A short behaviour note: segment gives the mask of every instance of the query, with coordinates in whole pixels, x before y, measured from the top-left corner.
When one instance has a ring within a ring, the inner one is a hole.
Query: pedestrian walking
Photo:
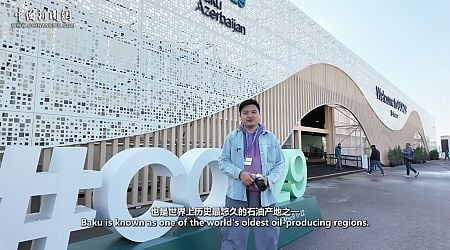
[[[335,152],[336,162],[335,169],[337,169],[341,170],[342,168],[342,152],[341,143],[337,143],[339,144],[335,147]]]
[[[414,158],[414,151],[412,148],[410,143],[406,143],[406,147],[404,151],[403,152],[405,160],[406,168],[406,173],[405,177],[409,178],[410,176],[410,171],[412,171],[416,174],[413,176],[417,177],[420,173],[420,172],[414,169],[411,165]]]
[[[385,174],[384,170],[380,162],[380,154],[379,150],[377,150],[375,145],[371,145],[371,149],[370,164],[367,175],[372,175],[372,171],[377,167],[379,168],[381,172],[381,176],[384,176]]]

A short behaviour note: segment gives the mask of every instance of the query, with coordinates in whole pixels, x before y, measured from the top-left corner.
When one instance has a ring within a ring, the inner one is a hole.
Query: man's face
[[[246,105],[241,111],[240,118],[243,123],[247,128],[256,126],[259,124],[260,118],[260,114],[256,105],[252,104],[250,105]]]

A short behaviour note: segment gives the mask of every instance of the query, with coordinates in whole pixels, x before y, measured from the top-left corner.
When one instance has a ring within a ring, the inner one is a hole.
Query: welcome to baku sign
[[[17,249],[19,242],[33,240],[33,249],[67,249],[70,232],[92,226],[88,221],[123,221],[131,223],[143,221],[153,221],[156,225],[149,227],[116,226],[112,223],[110,228],[131,241],[140,242],[152,240],[162,236],[171,228],[159,226],[159,221],[177,221],[179,216],[152,216],[151,211],[169,208],[223,208],[228,178],[219,171],[218,160],[222,150],[215,148],[192,149],[178,158],[170,151],[159,148],[134,148],[125,150],[112,157],[103,167],[101,171],[83,170],[86,156],[86,148],[76,147],[54,148],[48,172],[36,172],[41,149],[37,147],[19,146],[8,146],[5,151],[0,170],[0,249]],[[172,203],[155,200],[149,210],[139,217],[132,217],[128,210],[126,198],[129,184],[134,175],[144,166],[150,166],[156,175],[171,177],[170,187]],[[282,180],[275,187],[278,202],[289,201],[290,196],[301,197],[305,191],[307,178],[305,158],[300,150],[282,150],[286,160],[286,165]],[[206,200],[202,201],[198,189],[198,183],[202,170],[207,164],[210,168],[213,180],[210,194]],[[76,205],[79,189],[94,189],[93,202],[93,209]],[[38,213],[26,214],[31,196],[41,196],[41,207]],[[222,216],[197,216],[201,220],[219,220]]]

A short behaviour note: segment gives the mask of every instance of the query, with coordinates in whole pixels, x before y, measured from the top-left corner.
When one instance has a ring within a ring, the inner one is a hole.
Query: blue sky
[[[388,80],[416,102],[435,118],[438,139],[442,135],[450,135],[450,1],[446,0],[340,0],[289,0],[364,60]],[[440,147],[440,138],[437,143]]]

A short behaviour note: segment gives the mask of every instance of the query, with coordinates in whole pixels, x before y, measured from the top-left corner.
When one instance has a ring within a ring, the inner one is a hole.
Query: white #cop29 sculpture
[[[219,170],[217,161],[222,150],[213,148],[205,149],[193,149],[182,155],[179,160],[172,152],[159,148],[135,148],[126,150],[116,155],[107,162],[101,170],[104,176],[102,187],[94,191],[94,206],[98,213],[97,217],[113,219],[118,218],[125,220],[161,221],[177,221],[179,216],[161,216],[153,217],[151,214],[152,209],[166,207],[180,207],[184,206],[191,207],[222,207],[224,203],[227,185],[227,178]],[[126,198],[128,185],[131,179],[142,167],[150,164],[156,175],[161,176],[168,176],[172,177],[170,184],[171,195],[173,203],[166,202],[155,200],[149,210],[139,217],[132,218],[128,210]],[[142,242],[160,237],[170,230],[170,227],[160,227],[156,226],[143,229],[138,227],[111,227],[116,231],[126,238],[133,241]],[[205,165],[209,165],[213,179],[211,192],[208,197],[204,202],[201,201],[198,187],[198,180]],[[217,217],[200,217],[200,219],[220,219]]]
[[[37,147],[15,146],[6,148],[0,169],[0,249],[17,249],[19,242],[33,240],[33,249],[66,249],[69,239],[70,232],[81,229],[81,218],[95,218],[96,211],[82,206],[77,206],[77,201],[79,189],[88,189],[101,187],[101,172],[83,170],[86,156],[86,148],[54,148],[52,157],[48,172],[36,172],[41,150]],[[42,196],[41,205],[39,213],[26,214],[31,196]]]
[[[215,148],[193,149],[187,152],[178,159],[172,152],[159,148],[136,148],[124,150],[113,157],[105,164],[101,171],[83,170],[86,154],[86,148],[65,147],[53,149],[49,171],[35,173],[41,151],[38,147],[10,146],[6,148],[0,170],[0,233],[0,249],[17,249],[18,243],[33,239],[33,249],[66,249],[71,231],[82,229],[81,220],[92,220],[96,218],[113,220],[176,221],[178,217],[159,216],[152,217],[151,212],[153,208],[174,207],[223,207],[227,185],[227,177],[220,172],[217,161],[222,150]],[[129,184],[132,178],[144,166],[151,166],[157,176],[172,176],[170,184],[172,203],[155,200],[148,211],[139,217],[132,218],[128,211],[126,197]],[[289,200],[290,196],[301,197],[306,189],[306,162],[301,150],[283,150],[286,161],[282,180],[275,187],[278,202]],[[171,228],[158,226],[150,227],[117,227],[113,224],[111,228],[130,240],[137,242],[152,240],[165,234]],[[197,186],[203,167],[208,164],[210,168],[213,180],[210,194],[204,202],[201,201]],[[89,189],[94,187],[94,209],[76,205],[79,189]],[[27,214],[30,196],[43,196],[39,213]],[[198,217],[203,220],[215,220],[221,217]]]
[[[18,243],[29,240],[34,240],[33,245],[34,249],[63,249],[67,248],[70,232],[81,229],[81,219],[92,220],[96,217],[105,219],[136,220],[177,221],[178,217],[152,217],[150,211],[154,208],[187,206],[192,207],[223,207],[227,184],[227,178],[220,171],[217,163],[221,150],[212,148],[190,150],[178,159],[174,154],[167,150],[159,148],[136,148],[124,150],[113,157],[105,164],[101,171],[83,171],[87,148],[54,148],[49,171],[36,173],[41,148],[36,147],[14,146],[8,146],[5,151],[0,171],[0,245],[0,249],[17,249]],[[151,166],[156,175],[172,177],[170,186],[173,203],[164,202],[156,200],[147,212],[136,218],[132,218],[128,211],[126,197],[128,186],[131,179],[141,168],[147,165]],[[115,227],[111,228],[129,240],[140,242],[151,240],[164,235],[171,227]],[[213,180],[211,192],[208,198],[202,203],[197,186],[202,169],[208,164],[210,168]],[[94,206],[95,210],[76,205],[79,189],[89,189],[94,188]],[[30,196],[43,195],[42,205],[39,213],[33,214],[26,213],[29,204]],[[220,219],[217,217],[203,217],[199,219]]]

